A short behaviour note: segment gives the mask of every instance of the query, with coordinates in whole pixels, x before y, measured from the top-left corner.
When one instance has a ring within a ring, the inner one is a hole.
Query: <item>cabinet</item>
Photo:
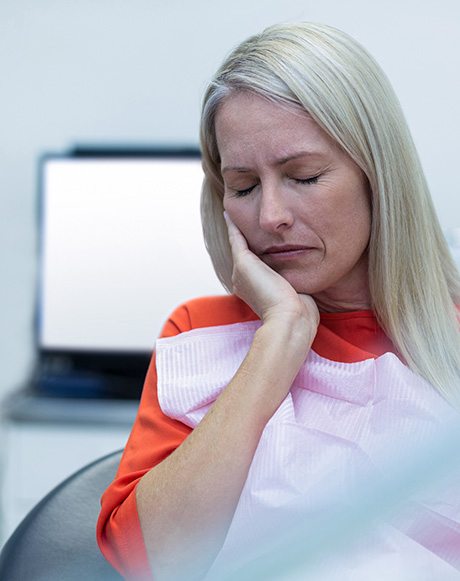
[[[88,463],[125,445],[136,413],[138,402],[117,400],[80,400],[40,398],[24,394],[16,394],[4,402],[2,424],[1,479],[1,524],[0,541],[2,545],[31,508],[53,488],[71,474]]]

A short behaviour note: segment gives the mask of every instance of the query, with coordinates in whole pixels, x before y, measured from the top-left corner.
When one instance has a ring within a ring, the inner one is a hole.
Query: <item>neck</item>
[[[367,310],[371,309],[370,301],[366,300],[335,300],[329,297],[321,295],[315,295],[313,297],[317,305],[319,311],[324,313],[345,312]]]
[[[340,288],[331,288],[313,295],[312,295],[320,312],[328,313],[367,310],[372,309],[372,303],[369,290],[368,282],[366,276],[365,280],[358,281],[359,284],[340,285]]]

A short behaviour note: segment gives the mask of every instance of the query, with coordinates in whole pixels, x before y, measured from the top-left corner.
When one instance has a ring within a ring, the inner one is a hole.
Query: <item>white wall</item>
[[[460,129],[460,5],[457,0],[388,0],[376,3],[369,0],[226,0],[161,0],[5,0],[0,3],[0,243],[0,359],[1,371],[0,394],[22,381],[32,357],[32,324],[35,258],[36,159],[43,151],[60,150],[76,143],[196,143],[200,100],[207,80],[232,46],[247,36],[276,21],[301,19],[326,22],[348,31],[368,47],[387,72],[400,97],[422,159],[444,229],[460,226],[460,188],[458,178],[458,133]]]

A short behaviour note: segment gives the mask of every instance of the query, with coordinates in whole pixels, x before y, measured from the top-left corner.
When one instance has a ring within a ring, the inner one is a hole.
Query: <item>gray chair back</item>
[[[98,548],[95,534],[97,518],[100,510],[100,497],[114,477],[122,454],[119,450],[95,461],[79,470],[55,488],[36,505],[20,524],[4,546],[0,556],[0,581],[113,581],[123,579],[105,560]]]

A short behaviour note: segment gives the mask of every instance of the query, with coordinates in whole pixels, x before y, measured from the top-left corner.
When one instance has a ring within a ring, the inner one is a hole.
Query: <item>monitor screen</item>
[[[225,293],[215,274],[203,242],[199,206],[202,176],[200,156],[153,156],[149,157],[45,157],[42,162],[41,181],[41,258],[38,309],[38,340],[40,349],[59,350],[149,353],[169,313],[181,303],[193,297]]]

